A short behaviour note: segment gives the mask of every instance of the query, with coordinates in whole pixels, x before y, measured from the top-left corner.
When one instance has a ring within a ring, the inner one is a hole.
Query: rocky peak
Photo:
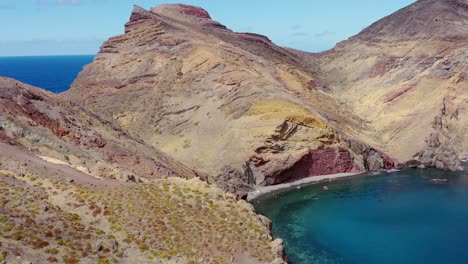
[[[398,39],[399,40],[424,39],[440,39],[467,40],[468,38],[468,1],[466,0],[420,0],[376,22],[359,33],[355,38],[372,41],[382,41]]]
[[[151,16],[151,14],[145,9],[137,5],[134,5],[129,21],[129,22],[133,22],[138,21],[144,19],[150,18]]]
[[[162,16],[180,19],[180,18],[201,19],[211,19],[211,18],[208,12],[202,8],[195,6],[188,5],[182,4],[166,4],[164,5],[160,5],[150,10],[152,12]]]
[[[181,4],[168,4],[164,5],[160,5],[154,8],[147,10],[135,4],[129,20],[125,25],[127,34],[133,26],[137,25],[140,27],[144,27],[149,25],[141,25],[141,23],[155,23],[160,25],[164,24],[165,27],[170,27],[174,29],[172,25],[176,24],[178,28],[182,25],[188,26],[191,30],[203,25],[214,24],[220,24],[212,20],[207,11],[199,7]],[[223,25],[221,28],[225,28]]]

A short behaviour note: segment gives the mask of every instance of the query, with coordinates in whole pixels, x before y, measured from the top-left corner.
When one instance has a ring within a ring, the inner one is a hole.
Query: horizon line
[[[56,57],[73,56],[95,56],[98,54],[47,54],[45,55],[0,55],[0,58],[7,58],[24,57]]]

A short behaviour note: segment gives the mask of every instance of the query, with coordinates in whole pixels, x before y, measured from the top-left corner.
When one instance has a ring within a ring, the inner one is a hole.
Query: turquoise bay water
[[[0,76],[13,78],[25,83],[45,89],[55,93],[63,92],[68,89],[70,85],[82,69],[84,65],[91,63],[93,59],[94,55],[78,55],[76,56],[36,56],[14,57],[0,57]]]
[[[273,233],[285,241],[286,251],[291,264],[317,263],[390,264],[419,263],[430,264],[451,263],[468,263],[468,176],[436,170],[409,170],[374,176],[364,177],[305,187],[301,189],[278,194],[274,197],[261,198],[253,202],[257,212],[267,216],[273,221]],[[327,192],[321,189],[325,184],[331,189]]]

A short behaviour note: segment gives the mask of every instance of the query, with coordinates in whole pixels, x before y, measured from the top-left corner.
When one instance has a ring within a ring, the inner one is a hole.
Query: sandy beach
[[[274,192],[293,188],[297,188],[301,186],[312,184],[334,179],[350,177],[358,175],[365,174],[366,173],[343,173],[324,175],[318,176],[314,176],[296,181],[288,183],[281,184],[270,186],[260,187],[253,191],[249,193],[248,192],[247,201],[251,201],[261,196]]]

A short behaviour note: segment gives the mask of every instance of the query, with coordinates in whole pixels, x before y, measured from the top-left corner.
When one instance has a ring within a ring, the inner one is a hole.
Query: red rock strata
[[[201,8],[193,6],[181,4],[179,4],[177,5],[181,8],[181,12],[186,15],[198,17],[200,18],[211,19],[211,18],[208,12]]]

